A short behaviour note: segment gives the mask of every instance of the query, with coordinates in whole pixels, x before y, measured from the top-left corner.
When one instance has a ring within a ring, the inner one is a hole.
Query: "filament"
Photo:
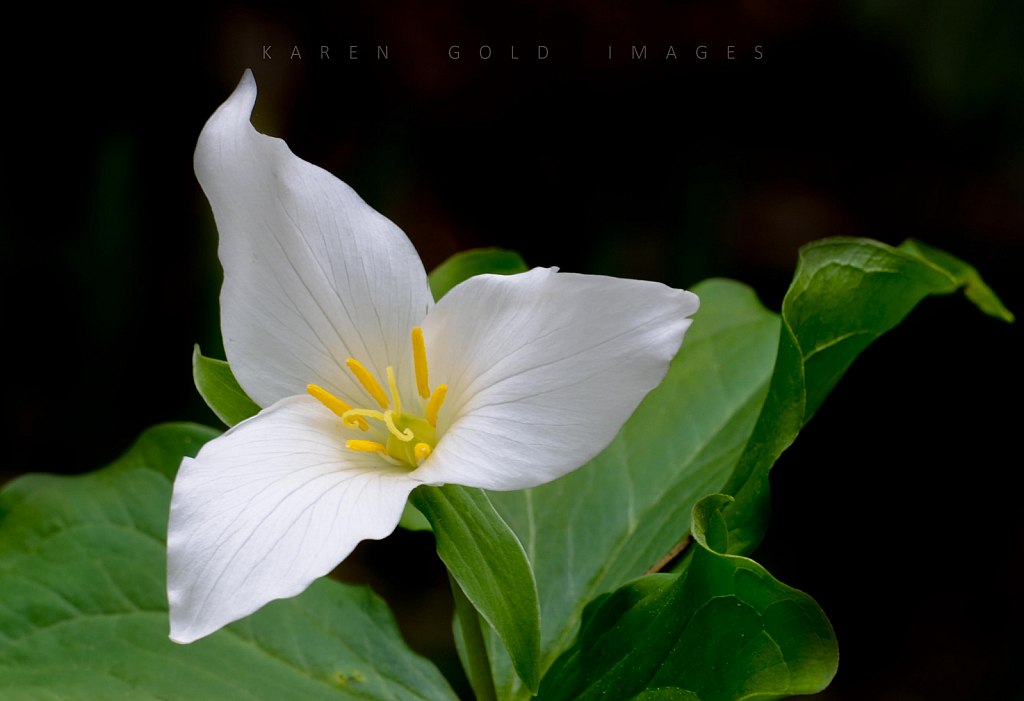
[[[386,371],[390,390],[395,406],[394,411],[395,415],[400,416],[402,415],[402,406],[394,375],[393,366],[387,366]]]
[[[343,413],[341,417],[344,424],[351,428],[357,425],[366,424],[364,417],[384,421],[384,414],[376,410],[356,409],[350,409]]]
[[[395,426],[393,419],[393,412],[389,410],[383,413],[383,419],[390,433],[403,442],[407,442],[413,439],[415,434],[411,429],[407,428],[401,431]]]

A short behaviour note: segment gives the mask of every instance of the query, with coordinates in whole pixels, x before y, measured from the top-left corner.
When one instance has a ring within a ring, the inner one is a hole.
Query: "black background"
[[[832,235],[867,236],[895,244],[912,235],[973,262],[1013,311],[1023,310],[1018,271],[1024,222],[1024,5],[1008,0],[829,3],[707,2],[527,3],[479,8],[456,2],[322,5],[210,3],[201,10],[172,9],[116,14],[90,6],[11,23],[5,66],[2,186],[6,455],[0,480],[31,470],[71,473],[95,469],[118,455],[145,426],[164,420],[216,421],[190,385],[191,344],[219,357],[217,234],[190,162],[203,123],[250,66],[261,90],[253,120],[259,130],[285,138],[297,154],[337,174],[408,233],[429,270],[457,250],[492,244],[518,249],[531,264],[657,280],[682,288],[713,275],[752,283],[768,307],[778,310],[802,243]],[[827,699],[989,699],[1020,694],[1024,524],[1019,507],[1020,330],[979,314],[961,297],[930,299],[860,358],[772,474],[774,519],[756,556],[776,577],[815,596],[836,627],[843,660]],[[448,593],[428,535],[401,533],[384,542],[364,544],[336,573],[347,581],[368,582],[391,603],[411,644],[457,675],[450,644]],[[647,47],[646,59],[631,59],[631,47]],[[377,45],[388,46],[388,60],[375,59]]]

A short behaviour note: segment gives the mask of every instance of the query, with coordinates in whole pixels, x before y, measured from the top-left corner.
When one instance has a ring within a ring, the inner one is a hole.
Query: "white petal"
[[[452,289],[431,311],[423,325],[432,384],[448,383],[448,396],[437,423],[443,434],[432,456],[412,475],[430,483],[447,482],[496,490],[524,489],[548,482],[579,467],[608,445],[645,395],[662,380],[699,305],[696,295],[656,283],[558,272],[553,269],[537,269],[515,276],[477,276]]]
[[[195,459],[184,458],[174,484],[168,532],[168,592],[172,641],[189,643],[251,613],[272,600],[297,595],[340,563],[362,539],[382,539],[396,528],[411,489],[418,484],[405,469],[390,466],[373,453],[360,453],[343,448],[347,438],[367,438],[361,431],[341,428],[339,419],[308,395],[285,399],[205,445]]]
[[[411,393],[414,386],[410,334],[432,304],[425,271],[412,244],[398,227],[367,205],[351,188],[324,170],[295,156],[284,141],[258,133],[249,122],[257,87],[248,69],[233,94],[210,118],[199,137],[194,160],[196,174],[212,206],[219,234],[219,256],[225,272],[221,298],[222,331],[227,356],[238,382],[261,407],[303,392],[308,382],[319,384],[351,404],[374,405],[343,364],[353,356],[386,384],[385,366],[394,365],[404,389]]]

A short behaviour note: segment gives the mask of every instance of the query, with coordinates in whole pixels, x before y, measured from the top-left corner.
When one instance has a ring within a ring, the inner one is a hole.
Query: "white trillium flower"
[[[205,445],[194,459],[184,458],[174,484],[168,535],[168,593],[172,640],[187,644],[278,599],[296,595],[337,566],[362,539],[383,539],[396,528],[412,488],[449,483],[492,490],[517,490],[542,485],[580,467],[607,446],[646,394],[661,382],[699,305],[696,295],[655,283],[536,269],[514,276],[480,275],[460,284],[434,304],[423,265],[406,235],[333,175],[295,156],[282,140],[258,133],[249,122],[257,87],[248,70],[236,89],[204,126],[195,151],[195,172],[212,206],[220,238],[219,255],[225,274],[220,298],[225,352],[239,384],[263,410]]]

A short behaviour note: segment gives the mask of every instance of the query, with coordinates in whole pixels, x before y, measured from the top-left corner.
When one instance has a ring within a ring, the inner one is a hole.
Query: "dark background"
[[[254,122],[261,131],[285,138],[298,155],[334,172],[407,232],[429,269],[462,248],[496,245],[518,249],[530,264],[656,280],[685,288],[708,276],[728,276],[753,284],[769,307],[778,310],[802,243],[832,235],[868,236],[894,244],[915,236],[973,262],[1015,313],[1024,310],[1018,270],[1024,231],[1024,3],[1013,0],[816,3],[761,0],[633,3],[627,8],[581,1],[473,7],[458,2],[325,5],[209,3],[201,12],[176,7],[125,16],[89,6],[12,23],[4,57],[1,221],[3,240],[6,453],[0,480],[31,470],[71,473],[97,468],[120,454],[144,427],[164,420],[216,421],[190,385],[191,344],[221,358],[217,298],[221,278],[212,215],[192,172],[192,151],[203,123],[250,66],[260,87]],[[756,557],[783,581],[814,595],[837,628],[843,662],[826,699],[991,699],[1020,695],[1024,528],[1020,507],[1021,328],[985,318],[960,297],[927,300],[904,324],[864,353],[773,473],[774,523]],[[337,574],[348,581],[368,582],[391,603],[411,644],[454,675],[448,593],[428,535],[400,532],[386,542],[364,544]],[[647,46],[646,59],[630,59],[631,47]],[[376,45],[388,45],[388,61],[376,60]],[[476,52],[486,43],[494,53],[486,62]],[[538,43],[548,47],[548,59],[535,59]]]

